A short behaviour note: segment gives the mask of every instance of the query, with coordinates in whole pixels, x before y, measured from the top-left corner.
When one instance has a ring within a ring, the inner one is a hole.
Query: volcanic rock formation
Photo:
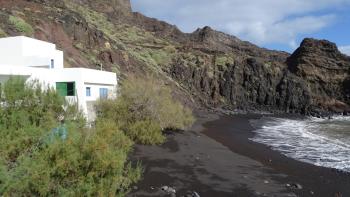
[[[297,50],[291,55],[285,52],[265,49],[227,34],[213,30],[209,27],[200,28],[190,34],[183,33],[175,26],[156,19],[147,17],[139,13],[132,12],[130,0],[14,0],[0,0],[0,36],[6,36],[25,35],[56,43],[65,53],[65,65],[70,67],[81,66],[111,70],[118,73],[121,78],[129,74],[155,76],[174,89],[174,96],[192,107],[216,108],[289,112],[316,115],[330,112],[345,113],[349,112],[350,98],[350,58],[339,52],[335,44],[325,40],[305,39]],[[16,18],[24,23],[17,24],[11,22],[10,18]],[[26,24],[26,28],[17,26]],[[32,32],[28,26],[33,28]]]

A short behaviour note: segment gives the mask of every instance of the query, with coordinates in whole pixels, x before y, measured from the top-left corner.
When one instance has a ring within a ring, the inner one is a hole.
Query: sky
[[[326,39],[336,43],[342,52],[350,55],[350,0],[131,0],[133,11],[141,12],[147,16],[159,19],[175,25],[181,30],[188,33],[194,31],[199,27],[209,26],[215,29],[238,37],[243,40],[249,41],[262,47],[290,52],[296,49],[304,37],[311,37],[319,39]]]

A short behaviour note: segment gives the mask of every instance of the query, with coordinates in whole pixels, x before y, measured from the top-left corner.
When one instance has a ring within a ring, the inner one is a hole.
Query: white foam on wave
[[[258,127],[256,134],[251,140],[255,142],[261,143],[269,146],[273,149],[278,151],[287,156],[298,160],[320,166],[334,168],[350,172],[350,117],[336,117],[332,119],[321,119],[311,118],[303,120],[298,120],[268,117],[260,120],[254,120],[250,123]],[[261,126],[257,126],[259,124],[264,124]]]

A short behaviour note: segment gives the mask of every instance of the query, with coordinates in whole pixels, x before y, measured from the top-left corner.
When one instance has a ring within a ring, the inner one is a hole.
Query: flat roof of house
[[[35,38],[24,36],[9,36],[11,37],[6,37],[0,38],[0,40],[4,40],[17,39],[29,40],[33,41],[42,42],[49,44],[55,44],[47,41],[46,41]]]
[[[53,69],[41,68],[29,67],[7,66],[2,66],[0,70],[0,75],[12,76],[33,76],[39,79],[47,79],[45,80],[54,79],[57,81],[81,81],[87,83],[117,85],[117,77],[116,73],[85,68],[71,68]]]

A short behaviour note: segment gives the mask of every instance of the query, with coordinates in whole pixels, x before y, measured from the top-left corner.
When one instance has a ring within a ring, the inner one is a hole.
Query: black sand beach
[[[201,197],[250,196],[305,196],[330,197],[334,196],[341,197],[350,196],[350,176],[337,170],[320,167],[290,159],[267,147],[249,140],[254,135],[252,132],[253,128],[249,123],[250,119],[260,118],[262,115],[243,115],[221,116],[202,114],[196,123],[189,131],[173,134],[169,134],[167,142],[161,146],[145,146],[137,145],[131,159],[142,161],[145,168],[144,178],[134,188],[128,196],[172,196],[160,190],[161,186],[170,186],[176,189],[176,196],[183,196],[191,191],[196,191]],[[303,188],[292,188],[297,184]]]

